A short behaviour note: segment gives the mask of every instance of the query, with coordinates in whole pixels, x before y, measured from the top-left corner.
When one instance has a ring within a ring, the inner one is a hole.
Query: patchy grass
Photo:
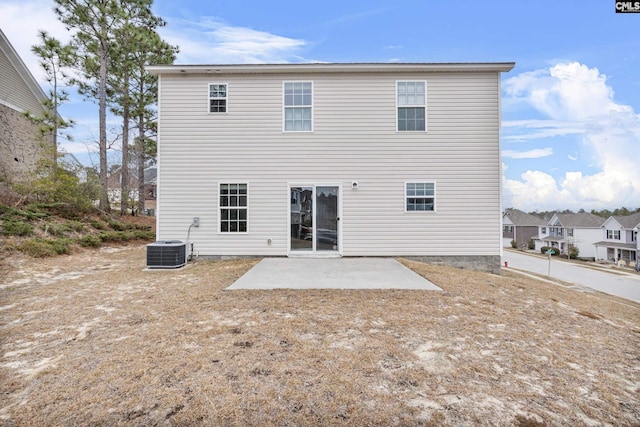
[[[213,425],[236,426],[261,425],[328,425],[467,426],[636,425],[640,415],[640,305],[600,293],[584,293],[508,273],[498,276],[406,261],[402,262],[442,288],[444,292],[389,290],[309,290],[229,291],[224,290],[258,261],[199,261],[179,270],[143,271],[145,251],[142,245],[84,251],[71,256],[34,262],[29,258],[15,254],[0,281],[0,422],[6,425]]]
[[[122,243],[138,240],[153,241],[155,237],[155,219],[147,217],[113,216],[101,214],[96,211],[78,212],[61,203],[49,204],[32,204],[17,208],[0,203],[0,257],[17,250],[36,258],[40,258],[72,253],[76,247],[98,247],[105,243]]]

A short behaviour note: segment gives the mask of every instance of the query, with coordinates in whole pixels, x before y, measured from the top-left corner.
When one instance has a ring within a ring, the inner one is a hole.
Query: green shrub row
[[[152,230],[150,226],[137,224],[133,223],[125,223],[109,219],[106,221],[110,228],[116,231],[130,231],[135,230],[148,231]]]
[[[73,240],[64,238],[54,239],[46,239],[34,238],[23,242],[17,247],[20,251],[36,258],[49,257],[56,255],[69,254],[69,247],[73,242]]]
[[[98,235],[87,235],[77,239],[62,238],[52,239],[47,239],[35,238],[29,239],[17,245],[17,249],[33,257],[39,258],[65,254],[69,253],[69,246],[76,242],[83,247],[98,247],[107,242],[125,242],[133,240],[155,240],[155,233],[152,231],[146,231],[137,230],[129,232],[113,231],[102,232]]]
[[[34,230],[34,226],[28,223],[20,221],[6,220],[6,219],[2,221],[2,226],[1,228],[2,234],[9,236],[30,236]]]

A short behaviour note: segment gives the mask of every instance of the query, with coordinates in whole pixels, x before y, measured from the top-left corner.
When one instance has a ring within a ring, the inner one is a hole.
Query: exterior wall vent
[[[186,243],[179,240],[168,240],[164,241],[157,241],[147,245],[147,268],[178,268],[184,266],[186,263]]]

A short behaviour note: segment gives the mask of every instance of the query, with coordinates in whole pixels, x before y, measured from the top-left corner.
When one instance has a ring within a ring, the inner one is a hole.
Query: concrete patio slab
[[[231,285],[227,290],[250,289],[388,289],[430,290],[441,291],[441,289],[392,258],[265,258]]]

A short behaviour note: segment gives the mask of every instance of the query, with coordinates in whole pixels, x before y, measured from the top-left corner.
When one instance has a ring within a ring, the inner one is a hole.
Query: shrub
[[[155,232],[151,230],[135,230],[134,232],[133,230],[133,235],[136,239],[141,240],[155,240]]]
[[[34,230],[34,226],[25,222],[19,221],[4,220],[2,224],[2,234],[9,236],[28,236],[32,234]]]
[[[571,259],[577,259],[579,255],[579,248],[575,246],[571,245],[570,247],[569,245],[569,255]]]
[[[124,231],[130,229],[130,227],[125,224],[124,223],[112,220],[108,220],[107,222],[110,228],[116,231]]]
[[[37,258],[50,257],[56,255],[53,247],[44,240],[40,239],[29,239],[20,244],[17,248],[22,252],[27,254],[30,256]]]
[[[100,237],[98,236],[86,235],[77,240],[79,244],[84,247],[97,247],[101,245],[102,241]]]
[[[89,223],[94,229],[99,230],[106,230],[107,227],[106,227],[105,223],[99,220],[93,219],[89,219]]]
[[[70,230],[78,232],[82,232],[86,230],[86,226],[82,222],[71,220],[64,222],[65,226]]]
[[[99,234],[99,238],[104,242],[125,242],[130,240],[129,234],[123,231],[107,231]]]
[[[69,253],[69,246],[71,245],[72,241],[72,240],[64,238],[63,239],[59,239],[51,240],[47,241],[52,247],[56,254],[60,255]]]
[[[559,255],[559,252],[558,248],[556,248],[549,246],[544,246],[540,248],[541,252],[541,253],[546,255],[547,251],[551,250],[555,252],[551,255],[555,256]]]
[[[511,240],[511,247],[515,249],[517,249],[517,242],[515,240]]]
[[[41,229],[46,233],[44,234],[49,234],[53,236],[62,237],[71,230],[63,224],[53,223],[44,223],[39,226],[40,230]]]
[[[533,239],[530,239],[528,242],[528,249],[530,250],[534,250],[535,248],[535,243]]]
[[[17,247],[19,250],[35,258],[50,257],[56,255],[66,254],[69,253],[69,245],[73,242],[68,239],[61,239],[49,240],[34,238],[25,241]]]

